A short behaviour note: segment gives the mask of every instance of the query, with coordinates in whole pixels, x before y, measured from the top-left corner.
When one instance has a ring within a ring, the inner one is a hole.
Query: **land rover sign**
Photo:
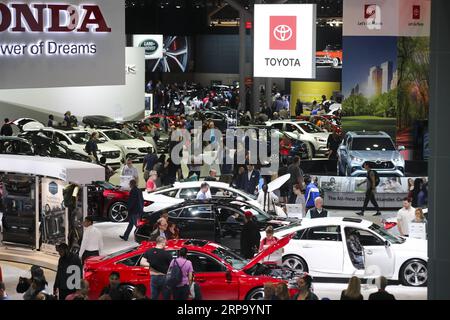
[[[163,35],[133,35],[133,47],[141,47],[145,49],[145,57],[147,60],[154,59],[158,59],[163,57]]]

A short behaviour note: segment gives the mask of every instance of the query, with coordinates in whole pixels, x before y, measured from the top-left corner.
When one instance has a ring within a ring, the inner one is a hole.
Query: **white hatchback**
[[[283,266],[302,272],[309,272],[312,276],[328,278],[348,278],[354,276],[365,278],[375,278],[382,275],[391,280],[398,280],[403,284],[409,286],[425,286],[428,278],[427,259],[427,241],[423,240],[397,237],[387,232],[378,225],[366,220],[355,218],[320,218],[318,219],[301,219],[301,224],[293,227],[283,227],[276,230],[275,235],[279,238],[287,234],[295,233],[294,237],[284,249],[283,258]],[[350,256],[346,236],[350,231],[356,231],[363,247],[364,270],[358,270],[354,265]]]

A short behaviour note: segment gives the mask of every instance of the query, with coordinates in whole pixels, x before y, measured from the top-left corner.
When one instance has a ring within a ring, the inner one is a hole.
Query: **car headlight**
[[[126,147],[127,150],[136,150],[136,148],[132,147]]]
[[[314,137],[314,139],[318,142],[322,142],[326,143],[328,141],[324,139],[319,137]]]
[[[364,159],[359,158],[354,156],[350,156],[351,160],[355,162],[360,163],[364,162]]]

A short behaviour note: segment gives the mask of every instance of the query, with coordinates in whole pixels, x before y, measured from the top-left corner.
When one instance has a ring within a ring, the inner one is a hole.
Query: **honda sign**
[[[95,0],[87,2],[78,0],[55,1],[51,0],[41,1],[5,1],[0,3],[0,89],[39,88],[45,87],[123,85],[125,81],[125,12],[123,3],[119,1]]]
[[[254,67],[254,77],[261,77],[286,78],[303,78],[308,79],[315,78],[316,22],[316,5],[310,4],[304,4],[296,5],[292,4],[274,5],[265,4],[263,5],[255,5]]]

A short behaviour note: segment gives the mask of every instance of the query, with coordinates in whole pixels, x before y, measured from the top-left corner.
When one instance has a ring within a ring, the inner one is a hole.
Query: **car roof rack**
[[[362,221],[362,219],[358,218],[353,218],[345,217],[344,219],[343,217],[343,221],[348,222],[361,223]]]

